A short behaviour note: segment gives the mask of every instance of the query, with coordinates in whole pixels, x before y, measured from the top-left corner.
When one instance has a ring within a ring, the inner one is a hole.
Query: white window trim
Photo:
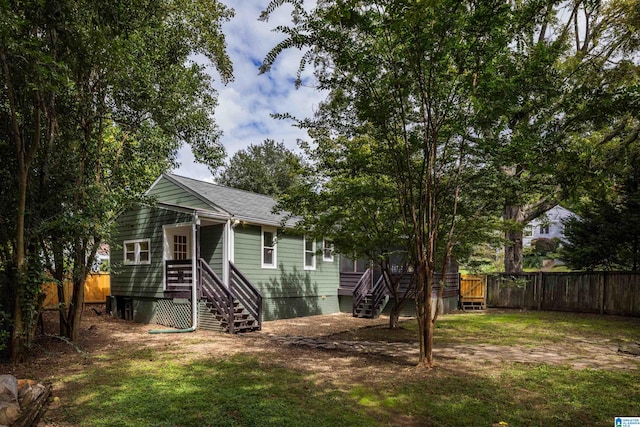
[[[306,257],[307,253],[306,246],[307,238],[306,234],[303,238],[303,262],[304,270],[315,270],[316,268],[316,260],[317,256],[316,251],[317,250],[316,245],[316,240],[314,239],[309,239],[312,240],[312,250],[313,256],[312,260],[313,260],[311,267],[306,264]]]
[[[326,262],[333,262],[334,260],[334,247],[333,242],[329,240],[323,239],[322,247],[323,253],[323,261]],[[330,244],[331,256],[329,257],[326,256],[327,243],[329,243]]]
[[[273,227],[261,227],[261,244],[260,248],[261,264],[262,268],[269,269],[273,269],[277,268],[277,229]],[[264,257],[264,251],[265,247],[264,234],[266,232],[273,233],[274,238],[273,247],[272,245],[273,251],[273,264],[265,264]]]
[[[123,243],[123,261],[124,265],[147,265],[151,264],[151,244],[149,238],[142,239],[126,240]],[[147,243],[149,255],[147,261],[140,261],[140,243],[144,243],[143,242]],[[127,260],[127,252],[126,248],[128,244],[134,244],[135,261],[131,261]]]

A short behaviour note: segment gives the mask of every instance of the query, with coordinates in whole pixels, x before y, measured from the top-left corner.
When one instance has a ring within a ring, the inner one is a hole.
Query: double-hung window
[[[316,267],[316,244],[315,239],[311,238],[307,238],[305,235],[304,242],[304,270],[314,270]]]
[[[333,262],[334,260],[334,248],[333,243],[329,240],[323,240],[323,261],[328,262]]]
[[[136,240],[132,240],[124,241],[124,265],[133,265],[150,264],[150,239],[140,239]]]
[[[262,228],[262,268],[276,268],[277,264],[277,246],[276,242],[277,236],[277,232],[275,228]]]

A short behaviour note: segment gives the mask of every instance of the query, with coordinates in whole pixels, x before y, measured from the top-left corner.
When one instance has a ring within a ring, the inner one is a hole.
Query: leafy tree
[[[500,188],[506,241],[505,252],[505,270],[510,273],[522,271],[522,232],[525,225],[569,195],[573,187],[581,184],[566,178],[579,176],[572,173],[579,152],[571,141],[579,135],[594,135],[603,128],[624,132],[626,117],[636,101],[627,94],[635,85],[625,88],[629,81],[619,77],[629,66],[629,58],[637,58],[638,38],[638,10],[627,0],[613,0],[605,2],[580,1],[570,2],[547,2],[543,9],[517,37],[509,50],[503,52],[500,60],[494,63],[493,79],[479,80],[480,113],[483,124],[477,128],[480,144],[486,144],[486,150]]]
[[[5,155],[0,162],[3,174],[13,179],[2,190],[3,208],[15,218],[8,227],[14,234],[2,234],[3,262],[14,275],[9,281],[12,295],[12,359],[17,362],[26,356],[30,331],[27,325],[37,307],[29,293],[28,254],[42,254],[54,276],[61,279],[67,271],[73,276],[74,299],[61,312],[61,330],[69,338],[76,339],[83,301],[84,279],[100,241],[109,237],[109,226],[119,209],[138,199],[151,177],[171,166],[180,142],[190,142],[197,159],[215,167],[223,158],[223,150],[217,141],[219,133],[211,117],[216,98],[203,66],[188,61],[191,54],[202,54],[217,68],[223,81],[231,79],[231,64],[224,50],[221,25],[232,13],[215,0],[159,0],[101,3],[64,1],[25,3],[8,2],[0,5],[0,74],[3,84],[0,94],[0,148]]]
[[[403,222],[395,196],[392,177],[388,175],[382,158],[376,154],[379,144],[374,140],[365,136],[350,138],[325,138],[318,136],[315,148],[305,147],[311,161],[300,180],[279,198],[278,207],[298,217],[297,227],[308,235],[331,240],[335,251],[351,258],[370,260],[381,272],[385,285],[394,300],[389,319],[390,328],[398,328],[400,312],[405,302],[415,289],[413,283],[407,287],[401,287],[402,279],[410,274],[408,253],[409,247],[409,230]]]
[[[595,270],[599,269],[637,271],[640,267],[640,143],[638,136],[640,121],[636,119],[629,122],[626,130],[602,144],[602,136],[595,136],[596,145],[592,145],[593,140],[586,142],[591,150],[584,150],[581,166],[590,172],[580,174],[588,184],[581,192],[581,200],[578,206],[579,217],[565,221],[565,236],[568,241],[562,248],[562,257],[570,267],[577,269]],[[640,78],[640,69],[635,69],[636,76]]]
[[[486,202],[486,197],[479,204],[469,186],[473,177],[482,178],[483,163],[477,145],[467,137],[474,126],[474,98],[479,82],[490,78],[496,67],[495,58],[508,49],[518,22],[528,22],[529,16],[516,19],[510,5],[500,2],[480,2],[441,1],[426,3],[410,1],[322,2],[309,13],[300,1],[271,1],[263,17],[267,18],[273,10],[285,3],[293,5],[293,27],[278,27],[288,37],[267,54],[262,71],[267,70],[281,52],[289,48],[309,48],[303,56],[301,71],[307,63],[314,65],[319,88],[329,91],[330,97],[321,107],[316,121],[305,121],[312,130],[311,137],[340,138],[351,142],[364,134],[378,143],[373,152],[385,166],[390,185],[390,196],[394,199],[409,240],[409,255],[417,286],[416,298],[421,348],[419,365],[427,367],[433,366],[432,349],[434,324],[438,316],[432,298],[436,268],[444,271],[460,236],[461,210],[468,202],[468,212]]]
[[[638,57],[640,46],[640,12],[636,2],[622,1],[605,2],[600,9],[600,17],[593,29],[593,41],[600,41],[599,45],[590,46],[585,52],[597,58],[596,66],[591,67],[584,86],[597,87],[592,93],[580,87],[580,114],[576,116],[577,130],[568,137],[571,156],[564,175],[576,212],[581,216],[566,223],[565,234],[569,241],[564,247],[563,257],[573,268],[588,269],[615,269],[638,270],[638,217],[637,210],[640,196],[638,192],[640,148],[640,93],[638,86],[640,79],[640,63]]]
[[[303,164],[301,157],[286,148],[282,142],[278,143],[268,138],[260,145],[251,145],[245,150],[240,150],[230,159],[229,163],[221,172],[218,177],[218,182],[231,187],[266,195],[277,196],[287,191],[296,181],[301,172]]]

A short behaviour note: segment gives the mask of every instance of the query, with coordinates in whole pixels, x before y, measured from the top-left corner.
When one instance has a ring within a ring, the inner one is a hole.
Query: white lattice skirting
[[[192,321],[191,319],[192,315],[191,302],[187,300],[180,300],[177,302],[171,299],[162,299],[156,301],[155,313],[155,322],[162,325],[181,329],[190,328]]]

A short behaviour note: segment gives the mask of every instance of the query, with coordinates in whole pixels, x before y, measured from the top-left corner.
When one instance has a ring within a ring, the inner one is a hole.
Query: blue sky
[[[234,69],[234,80],[225,86],[219,83],[218,76],[214,73],[219,103],[215,113],[216,122],[223,133],[221,140],[226,149],[228,158],[238,151],[252,144],[258,144],[269,138],[285,144],[289,149],[295,149],[297,139],[306,137],[305,133],[292,125],[290,121],[276,120],[269,116],[274,113],[288,113],[301,118],[310,116],[324,96],[311,87],[294,88],[294,82],[301,54],[294,50],[284,53],[268,74],[258,75],[258,68],[267,52],[283,39],[282,35],[271,30],[280,24],[285,25],[290,23],[290,8],[285,6],[270,18],[269,22],[258,21],[261,12],[270,0],[221,0],[235,11],[235,17],[222,27],[227,40],[227,51],[233,61]],[[174,172],[180,175],[209,181],[213,178],[207,167],[195,163],[189,147],[185,146],[179,152],[178,159],[181,164]]]

